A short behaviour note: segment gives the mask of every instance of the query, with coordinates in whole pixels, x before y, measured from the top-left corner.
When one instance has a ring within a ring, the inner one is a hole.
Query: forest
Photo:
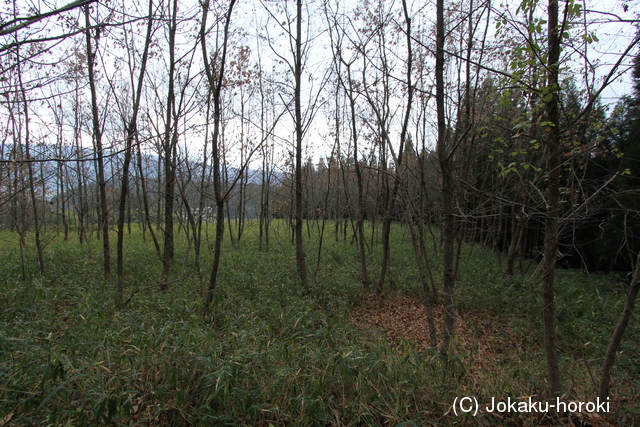
[[[638,0],[524,0],[512,4],[475,0],[294,0],[145,1],[103,0],[47,1],[7,0],[0,11],[0,426],[148,425],[347,426],[377,425],[640,426],[640,330],[634,310],[640,287],[640,7]],[[492,401],[523,404],[493,408]]]

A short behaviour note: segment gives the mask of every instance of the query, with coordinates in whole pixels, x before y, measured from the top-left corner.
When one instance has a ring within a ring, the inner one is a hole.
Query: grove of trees
[[[525,271],[531,260],[539,273],[549,395],[563,393],[558,364],[554,303],[554,271],[558,265],[593,271],[634,271],[626,307],[608,351],[600,388],[601,397],[608,395],[609,373],[636,300],[640,278],[640,36],[637,3],[629,1],[597,2],[523,0],[513,4],[471,0],[425,2],[365,0],[179,2],[175,0],[148,0],[144,2],[85,0],[37,5],[14,0],[0,5],[0,226],[19,235],[19,253],[35,246],[38,275],[47,276],[46,248],[51,239],[101,240],[104,278],[122,304],[126,284],[124,247],[134,225],[152,242],[162,272],[158,280],[159,291],[171,287],[178,268],[175,258],[176,232],[187,235],[190,267],[198,271],[205,314],[212,308],[223,239],[240,242],[247,221],[259,221],[259,250],[271,249],[270,224],[275,218],[288,222],[300,285],[312,297],[324,238],[351,242],[364,292],[384,293],[389,281],[391,225],[398,222],[408,227],[424,294],[431,346],[447,356],[454,331],[456,283],[464,242],[491,247],[506,276]],[[443,260],[442,276],[433,271],[426,249],[432,245]],[[444,330],[436,331],[432,306],[444,303]],[[381,239],[380,270],[369,267],[376,239]],[[203,245],[207,224],[215,224],[214,245]],[[305,243],[311,228],[321,236],[319,248]],[[213,265],[202,265],[200,253],[213,250]],[[628,81],[634,82],[630,94],[614,94]],[[308,263],[308,251],[318,251],[318,266]],[[23,277],[30,267],[23,256]]]

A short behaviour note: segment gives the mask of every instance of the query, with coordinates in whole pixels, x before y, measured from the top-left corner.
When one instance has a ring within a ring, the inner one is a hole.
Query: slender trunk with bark
[[[142,93],[142,87],[146,70],[147,61],[151,38],[153,19],[153,1],[149,0],[147,31],[145,41],[135,95],[133,100],[132,113],[129,122],[125,124],[126,128],[126,133],[124,158],[118,215],[117,226],[117,297],[118,301],[122,301],[123,289],[124,267],[124,235],[125,217],[129,191],[129,169],[131,161],[133,144],[136,138],[137,132],[137,119]],[[133,89],[133,76],[131,76]]]
[[[31,200],[31,212],[33,216],[34,236],[37,253],[39,276],[44,278],[45,270],[44,255],[43,251],[44,249],[41,234],[41,230],[40,213],[38,207],[38,199],[36,193],[36,185],[32,162],[30,149],[31,144],[29,107],[26,95],[26,91],[23,85],[21,67],[21,59],[18,57],[18,77],[23,105],[24,122],[24,139],[25,155],[27,160],[28,184],[29,192]]]
[[[507,254],[507,266],[505,272],[508,275],[513,275],[514,270],[514,266],[515,256],[518,251],[522,237],[525,222],[523,217],[517,212],[518,207],[515,204],[513,208],[512,223],[512,235]]]
[[[297,9],[295,47],[294,72],[295,87],[294,92],[295,126],[295,141],[296,145],[295,152],[295,199],[294,199],[296,263],[300,282],[303,288],[308,288],[307,270],[303,242],[303,196],[302,173],[302,150],[303,130],[301,98],[302,72],[302,0],[297,0],[296,5]]]
[[[161,250],[153,225],[150,213],[150,209],[149,205],[147,183],[144,173],[143,157],[142,156],[140,144],[139,135],[136,133],[136,150],[138,171],[140,179],[141,193],[141,197],[142,199],[144,212],[143,217],[143,221],[146,225],[151,235],[158,258],[160,258]]]
[[[350,121],[353,146],[354,167],[356,175],[357,193],[357,202],[356,223],[358,246],[358,251],[360,263],[361,277],[362,287],[365,292],[369,292],[371,282],[368,274],[366,252],[366,241],[364,231],[364,196],[363,177],[359,161],[358,144],[358,135],[356,115],[356,102],[351,74],[351,64],[347,63],[341,59],[347,70],[347,79],[348,87],[342,79],[340,80],[347,94],[349,102]]]
[[[168,280],[175,252],[174,243],[174,223],[173,218],[174,214],[177,143],[178,142],[177,127],[175,120],[175,70],[176,66],[175,49],[177,26],[177,10],[178,4],[177,0],[173,0],[169,28],[169,66],[166,121],[163,140],[164,162],[164,235],[162,264],[163,268],[160,286],[160,290],[166,290],[168,286]]]
[[[547,201],[547,207],[545,219],[543,255],[544,256],[542,285],[543,309],[542,316],[544,331],[544,345],[546,356],[549,391],[551,397],[559,396],[562,392],[557,353],[555,322],[555,307],[554,276],[558,250],[558,221],[560,213],[560,134],[559,125],[558,82],[560,51],[560,36],[558,32],[558,0],[549,0],[548,7],[548,78],[547,83],[551,92],[551,99],[546,102],[546,114],[550,125],[547,133],[545,157],[548,178],[546,195]]]
[[[609,396],[610,383],[611,379],[611,370],[615,362],[618,350],[624,334],[631,318],[640,289],[640,252],[637,258],[633,276],[626,300],[625,306],[612,336],[608,347],[606,353],[602,369],[601,379],[599,385],[598,396],[601,401],[606,401]]]
[[[85,6],[85,15],[87,58],[89,83],[91,98],[93,139],[96,147],[96,162],[98,177],[99,199],[99,227],[102,234],[104,279],[108,281],[111,279],[111,266],[108,210],[104,161],[104,154],[102,142],[102,131],[99,118],[94,66],[95,56],[92,46],[91,26],[89,12],[89,6]]]
[[[214,107],[213,118],[212,152],[213,172],[213,183],[216,202],[216,227],[214,245],[213,261],[205,302],[204,310],[207,314],[212,308],[221,256],[222,241],[224,236],[224,218],[225,196],[222,191],[221,184],[221,173],[219,147],[221,116],[221,95],[226,61],[229,32],[229,28],[235,0],[230,1],[225,20],[222,49],[219,60],[215,61],[208,57],[206,41],[206,22],[209,9],[209,0],[205,0],[203,6],[203,14],[201,26],[200,38],[206,74],[210,88],[213,92],[212,98]],[[218,70],[211,69],[217,65]]]
[[[452,161],[452,157],[447,148],[447,138],[445,108],[444,65],[445,59],[444,55],[445,37],[444,14],[444,0],[437,0],[436,7],[436,59],[435,68],[436,90],[437,126],[438,131],[437,146],[437,154],[442,176],[443,218],[443,282],[442,291],[444,303],[444,320],[443,341],[441,353],[447,356],[454,329],[455,315],[454,294],[455,279],[454,262],[454,237],[455,227],[453,187],[454,183]]]

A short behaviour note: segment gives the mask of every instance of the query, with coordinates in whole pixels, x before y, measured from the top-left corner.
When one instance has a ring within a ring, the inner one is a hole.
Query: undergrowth
[[[509,339],[517,341],[503,359],[488,361],[499,367],[478,379],[465,374],[475,361],[473,352],[456,354],[445,364],[434,351],[419,351],[411,341],[392,346],[380,331],[364,332],[349,324],[348,310],[360,300],[360,284],[356,246],[327,232],[317,272],[317,229],[311,228],[307,243],[307,261],[314,281],[309,292],[298,285],[293,252],[285,225],[274,222],[269,250],[258,251],[256,229],[247,229],[241,242],[232,246],[226,238],[212,315],[203,317],[201,291],[203,284],[194,269],[184,241],[178,243],[171,285],[165,293],[158,289],[161,266],[151,243],[136,230],[126,237],[125,305],[115,305],[115,283],[104,283],[101,267],[101,243],[95,238],[85,245],[52,237],[46,249],[46,276],[38,277],[33,247],[26,247],[24,265],[13,234],[0,233],[0,284],[2,291],[0,322],[0,426],[59,425],[252,425],[340,426],[385,425],[490,425],[494,420],[484,413],[481,417],[454,417],[450,407],[455,397],[474,394],[480,398],[545,394],[544,356],[541,343],[539,280],[530,273],[506,277],[496,263],[494,254],[479,247],[464,247],[456,296],[460,312],[487,313],[486,322],[501,319],[510,331]],[[625,285],[608,276],[589,276],[573,271],[559,271],[557,285],[558,336],[564,382],[571,399],[592,400],[600,362],[623,303]],[[633,319],[616,368],[617,418],[628,423],[638,418],[634,410],[640,386],[628,378],[640,378],[638,320]],[[393,257],[386,294],[422,295],[407,230],[397,227],[392,235]],[[435,280],[441,279],[439,256],[429,248]],[[377,274],[379,255],[375,249],[370,257],[372,278]],[[208,267],[210,252],[203,246],[203,265]]]

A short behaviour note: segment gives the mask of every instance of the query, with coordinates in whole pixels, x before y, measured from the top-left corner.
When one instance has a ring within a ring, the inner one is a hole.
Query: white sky
[[[279,36],[281,30],[264,10],[265,5],[273,10],[284,3],[272,1],[263,2],[239,0],[233,21],[236,29],[245,32],[240,41],[250,46],[253,52],[252,59],[257,60],[258,51],[265,71],[275,67],[277,71],[286,74],[286,64],[278,64],[276,55],[266,43],[258,41],[257,34],[276,37],[277,53],[286,58],[292,58],[287,37]],[[331,61],[328,36],[323,32],[324,20],[321,13],[321,0],[309,1],[305,20],[310,52],[306,63],[307,77],[303,81],[303,92],[306,105],[316,96],[320,81]],[[596,33],[600,41],[589,46],[588,58],[593,63],[599,64],[600,76],[606,73],[635,35],[635,27],[631,22],[611,24],[593,24],[588,28]],[[333,139],[328,136],[332,120],[326,117],[326,110],[318,110],[307,134],[306,142],[314,161],[330,152]],[[604,21],[616,16],[628,20],[636,19],[640,8],[640,0],[610,0],[604,1],[584,0],[583,9],[599,9],[607,14],[597,14]],[[614,103],[620,96],[630,93],[630,72],[617,79],[601,96],[604,103]],[[123,49],[118,50],[114,44],[101,44],[105,60],[100,71],[109,74],[114,73],[116,57],[123,56]],[[199,15],[197,3],[181,2],[179,8],[193,18],[183,25],[191,36],[196,32]],[[421,7],[422,23],[414,22],[414,29],[419,26],[430,28],[433,18],[429,3],[418,1],[409,4],[415,13]],[[47,27],[37,24],[18,33],[20,37],[30,32],[39,37],[60,31],[50,27],[61,23],[55,20],[46,21]],[[157,76],[156,84],[162,92],[162,64],[167,51],[161,46],[155,46],[157,56],[153,62],[155,69],[149,74]],[[51,2],[19,0],[16,4],[26,11],[29,7],[43,10],[58,7],[68,1]],[[277,128],[278,139],[292,141],[293,128],[290,116],[286,113]],[[401,79],[404,75],[402,55],[407,51],[401,44],[389,50],[389,55],[399,55],[392,73]],[[34,115],[32,123],[39,123],[47,128],[39,134],[45,139],[52,134],[47,130],[54,121],[45,114]],[[184,133],[184,140],[193,146],[202,145],[202,137],[192,131]],[[103,111],[115,113],[114,103],[102,93]],[[5,2],[0,7],[6,21],[14,5]],[[292,93],[284,90],[277,94],[276,102],[286,102]],[[239,137],[238,128],[228,127],[227,141]],[[392,100],[396,109],[402,106],[403,100],[399,92]],[[194,58],[194,73],[201,65],[201,54],[197,51]],[[77,16],[83,26],[84,20],[78,9],[64,15],[70,17]],[[402,113],[400,109],[391,128],[397,132]],[[279,157],[285,156],[291,145],[281,144]],[[84,36],[80,35],[75,37],[79,50],[83,48]],[[354,0],[340,3],[345,10],[357,4]],[[133,7],[127,10],[131,13],[144,13],[146,6],[140,5],[137,12]],[[144,25],[133,27],[139,35],[144,33]],[[33,71],[41,76],[48,74],[47,68]],[[39,112],[46,110],[46,105],[32,107]],[[251,120],[259,120],[259,114],[253,110]],[[38,91],[42,94],[49,94],[51,90],[47,87]],[[163,116],[159,115],[154,120],[161,126]],[[126,86],[128,77],[125,71],[122,84]],[[48,53],[42,59],[55,62]],[[399,12],[400,1],[395,1],[395,11]],[[85,144],[90,144],[90,136],[84,135]],[[66,95],[60,98],[68,104],[70,98]],[[252,138],[258,137],[258,132],[254,127]],[[5,43],[9,38],[1,37],[0,43]],[[159,36],[158,43],[165,41],[164,36]],[[325,96],[328,100],[332,92],[328,90]],[[273,12],[282,20],[284,15]],[[290,7],[293,11],[293,3],[285,2]],[[495,23],[489,28],[492,34]],[[314,79],[313,83],[308,79],[311,75]],[[158,100],[162,99],[163,94],[159,93]],[[274,114],[282,110],[280,105]],[[160,28],[157,34],[161,34],[164,29]],[[4,56],[5,64],[10,60]],[[391,8],[391,2],[384,5]],[[211,13],[209,23],[214,19]],[[637,47],[632,53],[639,52]],[[353,12],[347,12],[353,18]],[[345,122],[343,129],[348,129]],[[396,19],[401,20],[399,14]]]

